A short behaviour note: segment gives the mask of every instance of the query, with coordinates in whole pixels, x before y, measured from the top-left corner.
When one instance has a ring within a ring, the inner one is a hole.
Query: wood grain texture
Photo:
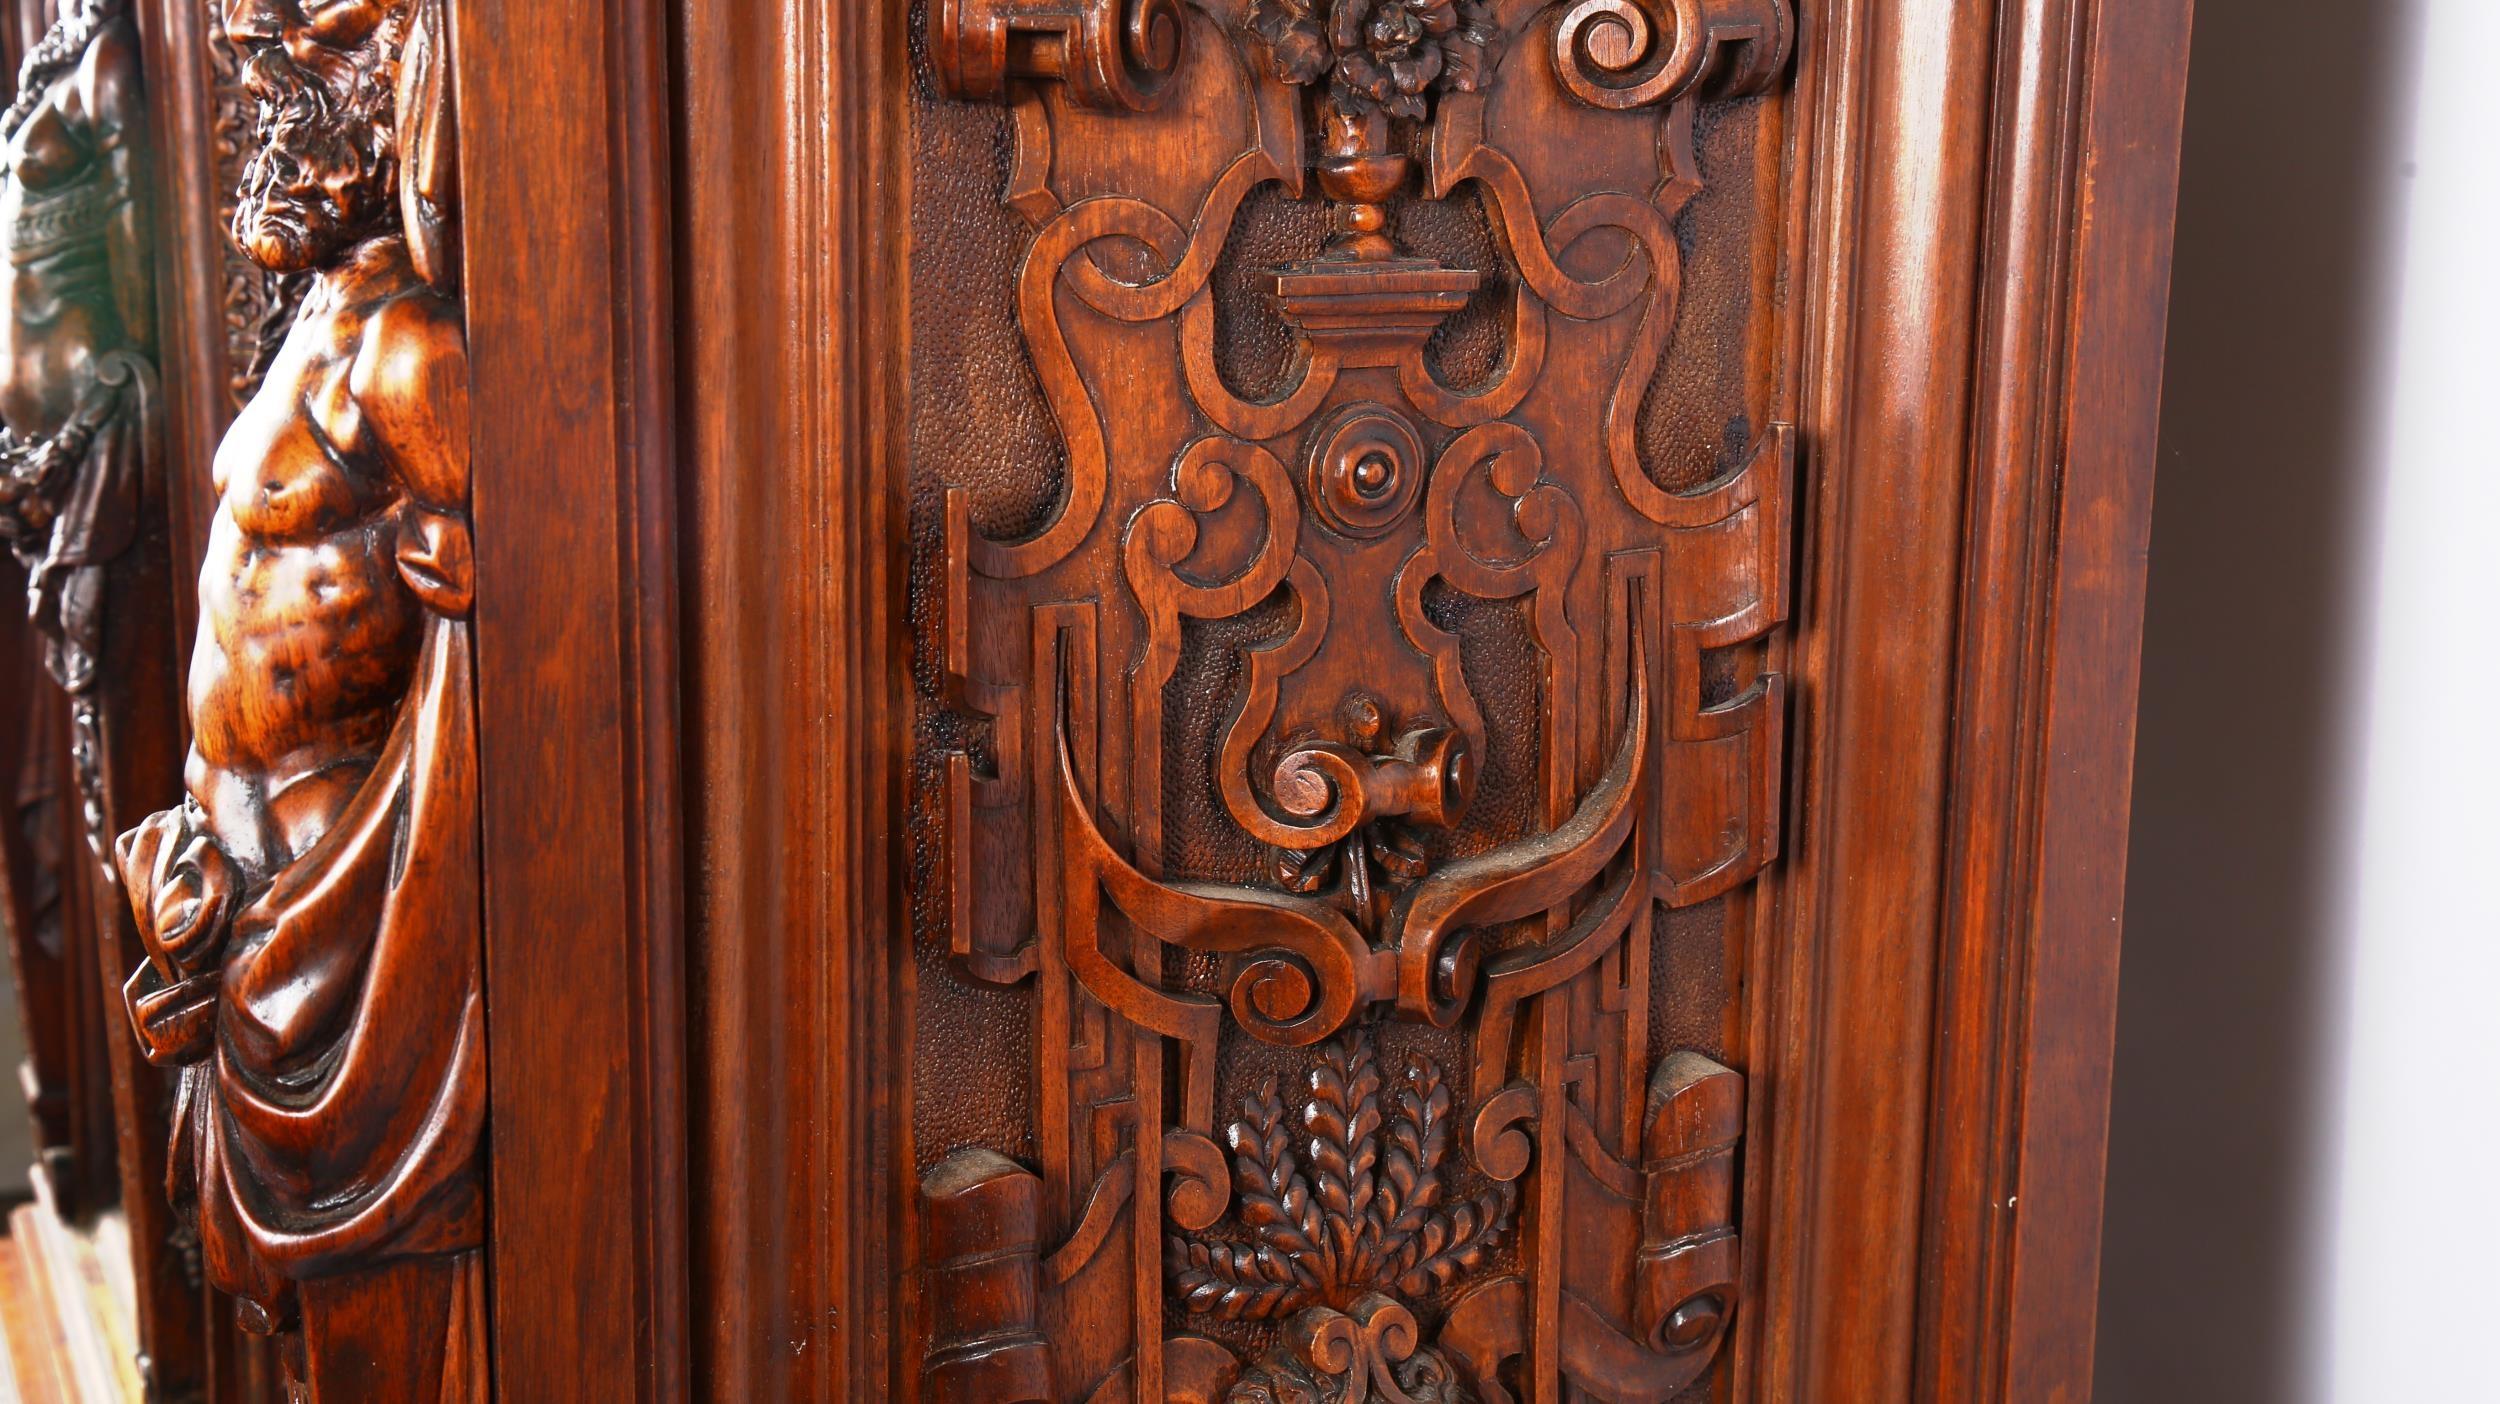
[[[1808,361],[1801,431],[1811,445],[1814,576],[1797,607],[1799,842],[1776,883],[1796,961],[1783,987],[1805,1084],[1774,1114],[1789,1118],[1772,1172],[1800,1177],[1773,1190],[1774,1238],[1758,1388],[1766,1398],[1900,1398],[1907,1387],[1913,1339],[1927,1090],[1930,1034],[1956,582],[1972,344],[1968,313],[1978,273],[1969,255],[1980,230],[1991,5],[1969,2],[1828,7],[1807,51],[1823,72],[1809,230]]]
[[[307,1277],[290,1367],[341,1398],[425,1384],[526,1399],[1330,1399],[1967,1400],[2084,1398],[2136,621],[2186,0],[2120,13],[2102,0],[1383,0],[970,0],[517,6],[451,8],[457,133],[409,227],[408,272],[461,277],[470,464],[489,1212],[478,1252]],[[232,90],[193,0],[144,0],[162,334],[173,558],[205,545],[217,500],[201,488],[261,298],[216,251]],[[170,1354],[225,1399],[269,1398],[276,1364],[219,1331]],[[178,984],[205,969],[177,911],[141,910]],[[189,1048],[179,999],[151,1027],[162,1049]],[[234,0],[246,21],[283,23],[294,0]]]
[[[1677,1142],[1685,1100],[1649,1107],[1653,1072],[1686,1055],[1668,1007],[1698,1007],[1713,1050],[1736,994],[1667,938],[1681,911],[1723,915],[1777,851],[1793,432],[1764,406],[1778,229],[1757,173],[1790,46],[1786,6],[1713,2],[1676,18],[1627,5],[1087,3],[968,0],[926,7],[928,79],[941,96],[1006,104],[1007,169],[979,160],[972,115],[924,103],[915,147],[912,476],[916,656],[913,1019],[905,1165],[924,1187],[969,1146],[1029,1160],[1039,1181],[1039,1340],[976,1358],[951,1339],[933,1282],[907,1335],[927,1399],[1027,1390],[1040,1368],[1053,1398],[1129,1399],[1674,1397],[1712,1368],[1740,1295],[1729,1171],[1743,1080],[1712,1081],[1704,1144]],[[1056,444],[994,455],[1005,403],[1035,399]],[[1704,450],[1670,462],[1649,417],[1707,424]],[[1644,1117],[1666,1115],[1651,1205]],[[1012,341],[983,340],[997,302],[1012,308]]]
[[[444,257],[439,218],[454,210],[448,26],[439,0],[394,5],[362,26],[317,21],[290,3],[237,0],[222,13],[222,39],[244,52],[263,119],[233,223],[235,240],[266,269],[310,275],[311,289],[264,383],[220,443],[187,702],[192,744],[182,802],[123,832],[113,856],[144,953],[122,989],[148,1061],[181,1071],[165,1187],[198,1237],[200,1266],[253,1332],[278,1338],[291,1389],[310,1400],[471,1399],[484,1397],[481,1139],[486,1097],[478,919],[477,763],[472,682],[468,380],[456,266]],[[149,1365],[189,1376],[150,1385],[168,1397],[206,1386],[213,1364],[206,1343]],[[220,1387],[249,1387],[238,1359]]]
[[[895,1272],[913,1228],[894,1218],[892,1077],[902,1001],[899,754],[909,610],[902,594],[901,484],[893,468],[905,325],[899,315],[906,59],[900,6],[687,4],[674,11],[683,79],[678,348],[681,370],[681,494],[687,616],[686,665],[692,1101],[690,1157],[703,1208],[694,1226],[695,1376],[715,1398],[885,1398],[902,1287]],[[779,1087],[787,1115],[750,1115],[756,1086]]]
[[[2104,6],[2025,3],[1968,9],[1950,36],[1945,5],[1835,10],[1810,52],[1839,96],[1819,100],[1834,157],[1810,207],[1828,248],[1869,260],[1867,218],[1928,211],[1902,232],[1924,261],[1881,250],[1872,302],[1838,279],[1808,302],[1829,357],[1809,374],[1827,396],[1897,395],[1887,433],[1929,436],[1918,461],[1888,460],[1933,513],[1962,523],[1904,552],[1898,530],[1866,536],[1846,523],[1875,466],[1852,438],[1832,438],[1812,468],[1834,506],[1815,526],[1827,575],[1800,608],[1800,677],[1828,709],[1872,705],[1903,738],[1875,747],[1837,735],[1801,753],[1800,832],[1849,831],[1868,813],[1917,826],[1829,867],[1807,844],[1776,879],[1789,910],[1785,1120],[1750,1213],[1767,1217],[1781,1241],[1757,1268],[1774,1287],[1755,1385],[1761,1398],[2086,1399],[2117,907],[2134,679],[2167,246],[2187,5],[2120,21]],[[1953,57],[1959,96],[1919,101],[1933,127],[1904,127],[1883,96],[1887,67]],[[1849,570],[1902,595],[1854,661],[1838,632],[1816,643],[1817,618],[1846,618]],[[1923,330],[1861,340],[1868,314],[1915,317]],[[1876,1048],[1930,1070],[1922,1079],[1871,1071]],[[1908,173],[1891,188],[1860,173],[1889,159]],[[1871,1177],[1865,1156],[1834,1147],[1881,1144]],[[1919,134],[1900,152],[1881,152],[1904,129]],[[1962,220],[1948,240],[1922,225]]]
[[[2095,8],[2086,32],[2092,79],[2085,96],[2075,194],[2074,296],[2061,398],[2067,410],[2055,456],[2064,466],[2056,523],[2055,609],[2042,640],[2052,660],[2041,729],[2039,877],[2030,900],[2032,962],[2021,1010],[2022,1115],[2019,1132],[2007,1131],[2023,1213],[2006,1248],[2001,1396],[2076,1403],[2089,1399],[2119,946],[2160,378],[2151,374],[2164,339],[2191,7],[2184,0],[2156,16]]]
[[[675,1399],[686,1391],[682,992],[669,273],[663,49],[656,6],[576,3],[532,8],[463,3],[456,12],[464,278],[474,351],[480,749],[496,780],[484,796],[486,960],[491,1042],[493,1373],[499,1395],[535,1399]]]

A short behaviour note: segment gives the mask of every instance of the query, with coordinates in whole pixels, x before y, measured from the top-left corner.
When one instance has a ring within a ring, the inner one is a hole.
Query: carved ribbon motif
[[[1732,1153],[1743,1126],[1741,1078],[1694,1052],[1652,1061],[1647,1024],[1654,912],[1712,898],[1751,878],[1775,852],[1781,681],[1757,647],[1784,617],[1791,434],[1775,424],[1699,488],[1664,486],[1641,459],[1638,416],[1676,328],[1682,268],[1675,217],[1700,189],[1692,133],[1702,102],[1764,91],[1786,66],[1785,0],[932,0],[928,52],[942,91],[1012,105],[1016,146],[1003,197],[1032,229],[1014,289],[1018,325],[1065,454],[1058,501],[1026,532],[980,531],[968,487],[943,494],[939,700],[984,741],[947,755],[937,776],[946,938],[956,978],[1030,993],[1032,1165],[990,1149],[955,1150],[922,1179],[921,1257],[943,1312],[927,1326],[923,1395],[947,1399],[1498,1400],[1572,1384],[1599,1397],[1663,1401],[1705,1370],[1736,1304]],[[1278,385],[1235,384],[1217,297],[1231,239],[1260,188],[1328,203],[1330,238],[1314,257],[1260,270],[1257,290],[1294,342]],[[1499,272],[1513,284],[1502,356],[1480,378],[1445,380],[1434,338]],[[1503,266],[1453,267],[1401,243],[1404,210],[1464,198],[1481,206]],[[1491,705],[1462,610],[1505,611],[1534,657],[1533,706]],[[1535,773],[1526,817],[1478,814],[1490,765],[1523,752]],[[1204,753],[1175,744],[1210,651],[1229,690]],[[1187,840],[1217,822],[1269,855],[1259,871],[1207,872]]]

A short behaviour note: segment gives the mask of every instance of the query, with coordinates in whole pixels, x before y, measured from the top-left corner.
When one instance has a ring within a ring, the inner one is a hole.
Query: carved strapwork
[[[320,1401],[484,1399],[483,1230],[484,1023],[480,981],[478,787],[472,668],[468,365],[457,274],[449,49],[444,0],[395,0],[365,25],[338,26],[295,5],[228,4],[217,42],[234,45],[259,112],[231,221],[236,242],[262,269],[303,282],[301,306],[215,456],[216,511],[200,576],[186,799],[123,833],[115,857],[145,951],[123,988],[140,1046],[181,1080],[168,1181],[178,1210],[194,1222],[206,1271],[250,1330],[279,1336],[295,1396]]]
[[[1717,1034],[1735,992],[1672,936],[1709,925],[1777,850],[1793,434],[1769,415],[1744,313],[1682,347],[1688,259],[1755,277],[1762,263],[1693,245],[1710,149],[1750,177],[1757,149],[1705,142],[1703,115],[1776,86],[1790,39],[1787,7],[1764,0],[1579,5],[1192,0],[1143,48],[1137,7],[931,0],[924,13],[935,90],[1009,105],[1012,152],[992,194],[1022,227],[955,266],[961,211],[927,225],[914,276],[990,276],[1013,348],[966,344],[963,326],[916,322],[915,379],[956,389],[915,409],[920,597],[932,646],[920,660],[921,967],[912,1088],[920,1132],[921,1300],[949,1292],[958,1261],[1040,1252],[1032,1315],[923,1323],[923,1398],[985,1397],[957,1383],[969,1340],[1014,1340],[1014,1371],[1045,1371],[1044,1398],[1079,1400],[1604,1397],[1662,1400],[1709,1369],[1735,1301],[1732,1157],[1745,1107]],[[968,1243],[954,1179],[974,1155],[1034,1206]],[[988,148],[965,109],[927,99],[919,116],[954,151]],[[1678,416],[1717,416],[1698,451],[1661,448]],[[1124,96],[1104,80],[1115,54],[1158,76]],[[1713,1012],[1672,1023],[1661,999]]]
[[[1004,1404],[1043,1404],[1051,1398],[1048,1344],[1038,1332],[1040,1183],[1034,1175],[997,1152],[977,1148],[957,1153],[922,1179],[922,1260],[927,1272],[931,1347],[924,1366],[923,1389],[932,1398],[989,1400]]]

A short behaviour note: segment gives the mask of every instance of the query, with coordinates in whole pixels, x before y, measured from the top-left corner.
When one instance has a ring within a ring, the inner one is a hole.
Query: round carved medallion
[[[1319,518],[1335,532],[1359,539],[1373,538],[1391,529],[1412,510],[1422,491],[1425,456],[1419,433],[1403,415],[1376,402],[1346,406],[1322,424],[1313,437],[1305,470],[1309,499]]]

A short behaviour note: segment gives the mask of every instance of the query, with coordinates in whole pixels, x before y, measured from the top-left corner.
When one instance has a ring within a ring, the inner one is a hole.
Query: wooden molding
[[[2188,6],[2183,0],[2121,15],[2100,5],[1935,3],[1831,6],[1805,25],[1803,85],[1820,124],[1805,217],[1817,280],[1805,301],[1809,411],[1810,548],[1823,574],[1800,594],[1797,669],[1802,699],[1794,861],[1777,873],[1783,1005],[1765,1030],[1780,1087],[1767,1153],[1749,1164],[1748,1215],[1767,1251],[1750,1270],[1769,1287],[1745,1398],[2086,1399],[2142,576]],[[1881,1073],[1886,1063],[1930,1070],[1922,1080]]]
[[[461,262],[473,352],[480,759],[495,779],[484,795],[486,983],[490,1008],[494,1379],[503,1398],[671,1401],[687,1392],[684,959],[679,819],[676,459],[665,54],[659,5],[556,4],[456,6]]]
[[[707,977],[690,988],[690,1176],[706,1188],[693,1247],[695,1373],[723,1398],[881,1398],[893,1393],[897,1329],[911,1227],[896,1216],[908,1190],[892,1178],[895,1040],[907,1036],[902,761],[910,633],[899,417],[908,341],[902,305],[910,71],[904,6],[734,1],[693,10],[682,28],[681,262],[677,269],[683,570],[702,627],[685,632],[687,827],[691,960]],[[750,1089],[770,1084],[807,1117],[742,1115]],[[735,209],[738,237],[716,237],[708,213]]]

